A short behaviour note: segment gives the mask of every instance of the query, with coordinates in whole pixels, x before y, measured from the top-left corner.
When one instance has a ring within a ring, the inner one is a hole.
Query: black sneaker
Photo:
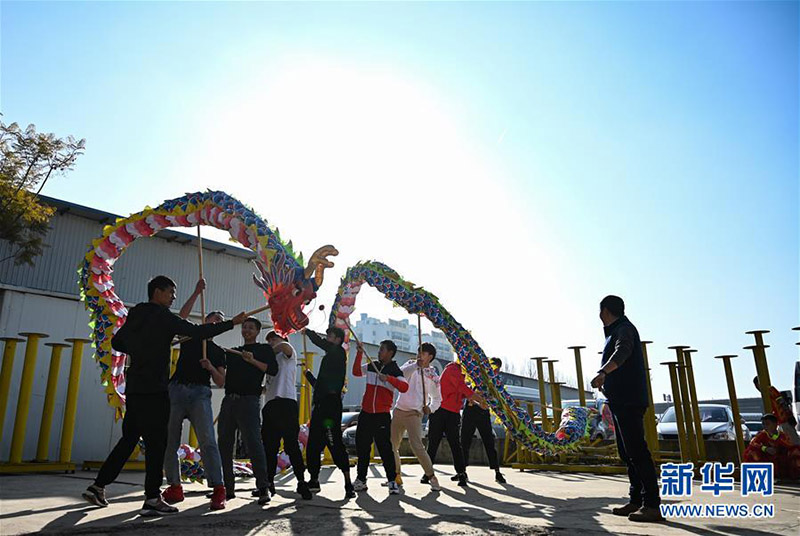
[[[449,479],[452,481],[458,481],[460,478],[460,473],[458,473],[454,475]]]
[[[270,494],[270,496],[274,496],[276,495],[276,491],[275,487],[274,482],[269,482],[268,485],[268,490]]]
[[[430,483],[430,479],[429,476],[425,475],[421,478],[420,483],[423,484],[428,484]]]
[[[462,473],[458,476],[460,477],[458,480],[458,485],[462,487],[466,487],[468,484],[468,479],[466,473]]]
[[[313,496],[310,489],[309,490],[309,486],[306,482],[302,481],[298,482],[297,489],[297,493],[301,495],[304,500],[311,500]]]
[[[140,511],[140,516],[152,517],[175,514],[178,513],[178,508],[169,505],[159,497],[157,499],[147,500],[144,503]]]
[[[109,503],[106,499],[105,494],[105,490],[95,485],[91,485],[82,493],[82,497],[88,502],[93,505],[101,507],[107,507]]]
[[[345,499],[350,499],[356,497],[356,493],[352,484],[351,483],[347,483],[346,485],[345,483]]]
[[[269,492],[267,488],[262,488],[264,489],[259,490],[258,501],[258,505],[262,506],[270,502],[270,497]]]
[[[320,492],[321,490],[320,484],[318,480],[314,479],[313,479],[308,482],[308,487],[311,492]]]
[[[507,484],[506,480],[499,470],[497,470],[495,475],[495,479],[497,483],[503,484]]]

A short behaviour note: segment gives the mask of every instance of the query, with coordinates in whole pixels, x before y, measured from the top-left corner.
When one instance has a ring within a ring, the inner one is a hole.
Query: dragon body
[[[92,242],[79,267],[81,295],[89,312],[95,358],[100,365],[102,378],[110,404],[117,409],[117,417],[123,414],[125,385],[124,368],[126,356],[111,349],[111,337],[124,324],[128,310],[116,292],[112,276],[114,263],[135,239],[152,236],[164,228],[208,225],[228,231],[231,237],[254,252],[257,271],[253,278],[267,300],[275,330],[284,335],[300,330],[309,323],[303,309],[314,297],[323,280],[324,269],[334,265],[326,257],[339,254],[333,246],[324,246],[314,252],[304,268],[302,255],[295,255],[291,242],[283,243],[277,230],[241,202],[222,192],[210,191],[188,194],[118,220],[104,228],[102,236]],[[341,283],[331,312],[330,323],[349,333],[347,320],[353,311],[359,290],[364,282],[381,292],[385,297],[413,314],[423,315],[443,332],[455,350],[468,377],[514,437],[529,449],[541,452],[555,452],[574,448],[587,433],[589,416],[587,408],[570,408],[564,411],[561,425],[556,433],[545,433],[505,390],[499,373],[492,369],[483,351],[471,335],[441,304],[433,294],[402,279],[399,274],[384,264],[372,261],[360,263],[348,269]]]

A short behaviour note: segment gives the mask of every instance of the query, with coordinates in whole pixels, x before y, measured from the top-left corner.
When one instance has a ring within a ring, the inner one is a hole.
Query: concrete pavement
[[[495,484],[492,471],[484,467],[470,467],[471,485],[464,490],[449,480],[451,467],[439,472],[443,490],[439,494],[419,483],[421,468],[416,465],[403,466],[404,494],[392,497],[381,484],[382,467],[370,467],[369,491],[345,503],[341,474],[332,467],[325,467],[321,476],[322,492],[311,501],[303,501],[294,493],[295,479],[289,474],[278,481],[278,494],[263,509],[249,496],[253,481],[243,481],[225,511],[209,513],[205,487],[196,483],[185,486],[187,497],[179,514],[164,518],[143,518],[137,515],[143,496],[143,473],[122,473],[119,482],[106,488],[111,505],[107,508],[93,508],[82,501],[79,494],[93,480],[94,472],[78,472],[72,475],[0,476],[0,534],[11,535],[30,533],[105,534],[129,533],[206,535],[211,534],[351,534],[371,532],[393,534],[548,534],[557,532],[569,534],[656,534],[738,535],[797,534],[800,529],[800,488],[779,487],[772,499],[741,498],[738,492],[715,499],[711,494],[694,495],[695,503],[774,503],[775,518],[764,520],[678,520],[656,525],[634,523],[609,513],[609,506],[621,504],[628,488],[625,476],[551,473],[523,473],[506,468],[507,485]]]

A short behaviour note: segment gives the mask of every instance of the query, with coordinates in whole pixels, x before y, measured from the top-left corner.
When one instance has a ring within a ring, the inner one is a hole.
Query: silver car
[[[728,405],[706,404],[700,404],[699,409],[701,425],[704,440],[735,440],[733,412]],[[662,416],[657,426],[658,438],[668,440],[677,440],[678,436],[675,409],[672,405]],[[742,433],[746,444],[750,439],[750,430],[742,423]]]

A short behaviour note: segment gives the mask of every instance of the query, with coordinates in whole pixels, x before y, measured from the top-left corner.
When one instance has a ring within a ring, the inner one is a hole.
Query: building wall
[[[15,336],[22,332],[44,332],[50,336],[40,343],[28,421],[23,459],[32,459],[35,454],[50,358],[50,349],[43,345],[48,342],[61,342],[70,337],[89,338],[88,315],[78,295],[78,265],[92,240],[100,236],[106,223],[69,212],[54,215],[45,243],[49,245],[34,267],[18,266],[8,261],[0,263],[0,336]],[[167,274],[178,284],[178,308],[192,291],[198,276],[197,249],[195,245],[166,240],[158,237],[136,240],[115,265],[114,278],[119,296],[129,305],[146,300],[146,283],[154,275]],[[83,356],[76,426],[72,461],[102,460],[119,437],[120,429],[101,385],[99,365],[92,359],[93,348],[86,344]],[[229,254],[230,246],[205,240],[204,271],[207,282],[206,305],[208,309],[221,309],[229,314],[256,308],[264,304],[263,293],[250,281],[253,270],[247,249]],[[17,346],[12,375],[11,386],[0,446],[0,460],[8,460],[25,351],[24,343]],[[57,458],[69,369],[69,348],[62,355],[50,444],[50,459]],[[217,337],[217,343],[227,346],[240,344],[238,329]],[[0,241],[0,259],[12,253],[8,243]],[[223,393],[215,390],[214,399],[218,405]],[[199,301],[192,319],[199,321]]]

